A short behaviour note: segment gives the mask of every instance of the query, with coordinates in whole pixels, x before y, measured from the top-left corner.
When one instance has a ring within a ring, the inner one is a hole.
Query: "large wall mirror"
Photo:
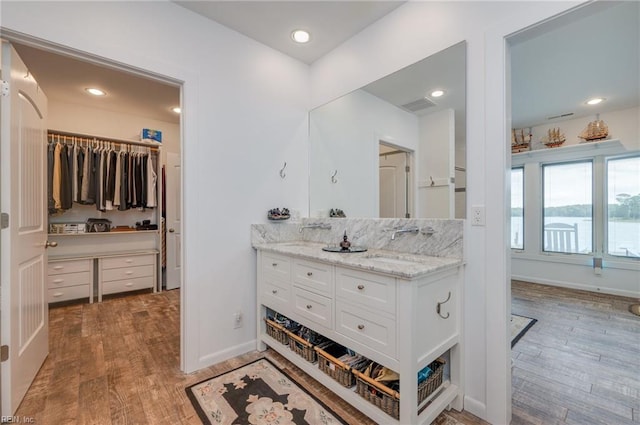
[[[466,206],[466,42],[461,42],[359,89],[310,111],[310,196],[309,209],[311,217],[327,217],[339,210],[349,217],[464,218]]]

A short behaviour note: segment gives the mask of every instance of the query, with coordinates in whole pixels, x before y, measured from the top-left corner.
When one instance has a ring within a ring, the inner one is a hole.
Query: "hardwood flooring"
[[[50,309],[50,353],[16,414],[31,418],[35,424],[90,424],[94,425],[125,424],[201,424],[183,389],[208,377],[220,374],[260,357],[263,353],[252,352],[191,374],[184,374],[179,369],[179,290],[154,294],[142,294],[109,299],[102,303],[69,305]],[[638,424],[640,420],[639,396],[640,392],[640,319],[627,312],[630,299],[515,282],[512,288],[514,313],[537,318],[539,322],[514,346],[513,391],[513,424],[563,424],[597,425]],[[272,350],[264,353],[351,424],[368,425],[371,421]],[[434,423],[440,425],[454,424],[453,418],[465,425],[486,425],[468,412],[444,412]]]
[[[513,424],[630,425],[638,425],[640,421],[640,318],[630,313],[627,308],[637,300],[584,291],[566,289],[517,281],[512,281],[512,312],[539,320],[513,348],[512,391]]]

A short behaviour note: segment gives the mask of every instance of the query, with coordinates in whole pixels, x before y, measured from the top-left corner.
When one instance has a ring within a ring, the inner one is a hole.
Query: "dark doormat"
[[[511,346],[512,348],[537,321],[537,319],[511,314],[511,321],[510,325],[511,329]]]

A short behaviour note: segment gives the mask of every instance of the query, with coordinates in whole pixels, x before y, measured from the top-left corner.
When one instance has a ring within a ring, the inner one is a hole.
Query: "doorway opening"
[[[16,34],[3,33],[3,38],[11,44],[48,98],[48,130],[80,136],[93,136],[97,139],[131,142],[132,147],[139,147],[143,129],[159,130],[163,136],[152,147],[160,153],[152,160],[157,164],[158,200],[164,200],[156,206],[147,223],[135,208],[128,211],[98,211],[94,206],[75,204],[56,218],[62,222],[84,222],[88,216],[108,219],[122,231],[122,238],[132,235],[131,251],[149,250],[145,255],[136,256],[134,260],[155,258],[157,273],[152,265],[142,264],[137,267],[148,269],[153,278],[145,276],[138,279],[153,279],[152,287],[158,292],[181,287],[182,279],[182,256],[180,240],[183,208],[181,192],[182,180],[181,155],[183,151],[182,128],[182,116],[171,109],[180,107],[182,87],[181,82],[77,51],[63,48]],[[183,320],[184,308],[184,290],[178,294],[179,306],[172,320],[179,323],[180,340],[178,366],[184,368]],[[90,276],[92,288],[99,282],[99,260],[91,259],[86,264],[95,264],[96,270],[81,271]],[[84,89],[99,85],[108,94],[100,99],[90,97]],[[68,247],[75,245],[74,238],[88,240],[98,235],[64,235]],[[148,236],[143,243],[134,239],[144,233],[130,230],[146,230]],[[121,235],[107,236],[113,241]],[[151,250],[147,243],[154,243]],[[148,230],[141,228],[149,225]]]
[[[412,218],[413,205],[412,192],[411,188],[413,179],[412,174],[413,170],[412,163],[412,151],[406,149],[379,139],[379,218]]]

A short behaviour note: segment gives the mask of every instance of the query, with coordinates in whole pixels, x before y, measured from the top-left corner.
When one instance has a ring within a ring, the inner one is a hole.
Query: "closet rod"
[[[86,139],[93,141],[94,140],[108,142],[113,143],[143,146],[155,151],[158,151],[158,146],[148,143],[139,141],[119,139],[84,134],[67,132],[55,130],[48,130],[48,136],[57,136],[74,137]]]

